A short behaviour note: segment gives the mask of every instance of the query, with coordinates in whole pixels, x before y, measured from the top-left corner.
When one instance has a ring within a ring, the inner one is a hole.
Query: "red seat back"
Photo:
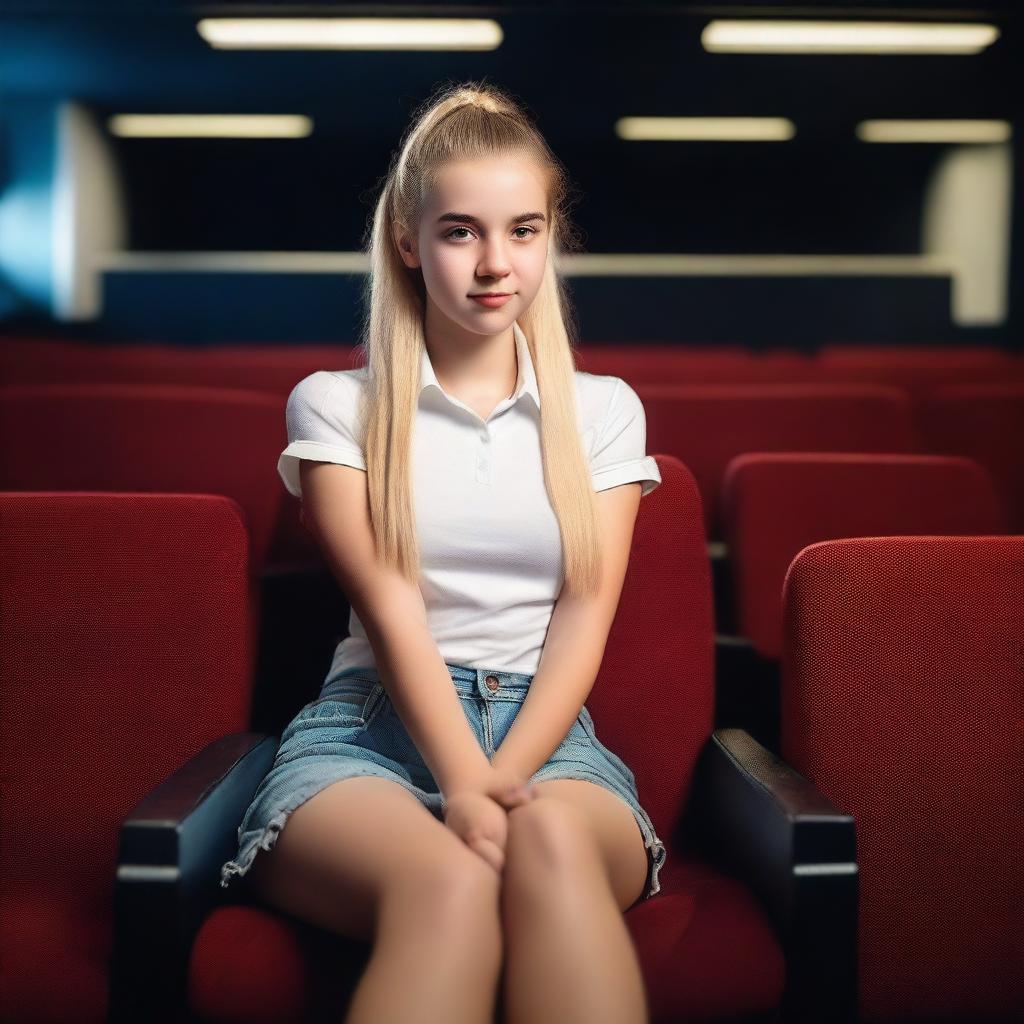
[[[696,760],[712,731],[714,702],[714,626],[709,563],[707,559],[700,497],[692,474],[675,457],[655,455],[663,483],[641,500],[627,573],[597,681],[587,702],[602,742],[619,755],[634,772],[640,799],[669,850],[675,821],[689,791]]]
[[[146,794],[216,737],[248,728],[254,658],[248,584],[248,539],[240,508],[229,498],[213,495],[0,493],[0,770],[4,784],[0,809],[0,1015],[6,1021],[104,1020],[106,1006],[117,846],[121,822]]]
[[[977,463],[961,457],[811,453],[748,453],[731,460],[724,475],[722,499],[723,533],[728,547],[737,633],[748,638],[762,657],[778,659],[782,648],[782,586],[789,563],[801,549],[817,541],[862,536],[941,534],[1000,534],[1008,531],[1006,512],[989,476]]]
[[[319,368],[346,369],[356,366],[356,349],[349,345],[220,345],[208,348],[152,343],[115,344],[43,339],[7,339],[0,343],[0,381],[1,385],[67,383],[157,383],[267,391],[286,398],[297,382]]]
[[[964,537],[892,537],[830,540],[808,546],[795,557],[784,582],[785,648],[782,668],[781,755],[856,821],[860,895],[859,918],[860,1021],[867,1023],[899,1020],[1015,1020],[1024,1002],[1024,864],[1022,860],[1024,749],[1024,536]]]
[[[730,458],[748,451],[912,452],[918,450],[909,398],[897,389],[874,385],[751,384],[693,386],[643,385],[636,389],[646,409],[648,450],[675,455],[692,471],[700,490],[709,537],[718,538],[722,535],[718,512],[721,481]]]
[[[938,388],[923,397],[919,404],[920,429],[926,450],[936,453],[965,455],[980,463],[991,475],[1009,511],[1011,530],[1024,533],[1024,380],[1018,383],[967,384]]]
[[[1003,349],[989,346],[950,348],[919,346],[858,346],[830,345],[822,348],[814,363],[821,379],[873,382],[901,387],[916,401],[934,387],[951,383],[1000,381],[1012,377],[1019,380],[1022,376],[1022,365]]]
[[[240,390],[172,385],[100,384],[20,386],[0,389],[0,487],[7,490],[95,490],[224,494],[236,500],[244,512],[250,535],[254,571],[263,565],[286,493],[276,473],[276,461],[285,444],[284,399],[274,395]]]

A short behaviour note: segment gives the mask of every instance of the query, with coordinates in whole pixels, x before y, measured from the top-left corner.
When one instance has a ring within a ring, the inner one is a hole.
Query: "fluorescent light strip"
[[[795,136],[795,126],[789,119],[774,117],[625,117],[615,121],[615,130],[619,137],[628,140],[742,141],[787,141]]]
[[[997,120],[896,120],[886,119],[861,121],[856,128],[856,135],[861,141],[879,143],[1000,143],[1008,141],[1013,133],[1009,121]]]
[[[112,116],[108,121],[108,130],[114,135],[126,137],[240,137],[263,138],[295,138],[308,136],[312,133],[313,121],[305,115],[163,114],[121,114]]]
[[[496,49],[503,42],[503,33],[499,24],[492,19],[446,18],[204,18],[197,22],[197,31],[212,47],[223,49],[332,49],[355,50],[457,50],[484,51]]]
[[[936,23],[865,21],[738,20],[721,19],[709,22],[702,32],[701,41],[706,51],[720,53],[815,53],[938,54],[978,54],[1000,37],[1000,31],[995,25],[979,23]]]

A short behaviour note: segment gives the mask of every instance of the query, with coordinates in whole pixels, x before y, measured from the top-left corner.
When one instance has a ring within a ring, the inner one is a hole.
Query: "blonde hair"
[[[600,577],[600,547],[591,476],[578,429],[575,392],[576,348],[569,298],[553,267],[552,253],[576,248],[576,235],[566,213],[572,188],[564,169],[521,107],[495,86],[473,82],[444,86],[417,110],[386,175],[366,234],[370,268],[363,295],[365,312],[359,349],[368,368],[362,417],[370,513],[378,559],[415,583],[420,574],[411,485],[411,438],[419,394],[426,300],[421,270],[405,267],[393,235],[396,224],[413,232],[441,168],[452,162],[502,155],[525,155],[535,159],[547,175],[549,237],[546,272],[532,304],[517,320],[527,339],[541,397],[541,442],[546,490],[559,524],[563,552],[564,586],[581,595],[595,593]]]

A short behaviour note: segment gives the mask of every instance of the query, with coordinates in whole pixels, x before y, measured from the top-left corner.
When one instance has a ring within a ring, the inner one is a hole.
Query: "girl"
[[[339,644],[320,695],[294,717],[239,829],[240,852],[222,868],[222,886],[252,870],[247,881],[270,904],[339,934],[373,941],[373,952],[352,1000],[347,1022],[490,1022],[500,990],[507,1022],[646,1021],[646,994],[622,911],[657,893],[665,850],[638,798],[633,772],[598,739],[584,702],[595,680],[623,583],[639,499],[660,484],[658,466],[645,452],[645,412],[635,392],[620,378],[577,372],[553,256],[569,239],[566,174],[522,109],[498,88],[471,83],[445,87],[418,112],[385,179],[370,227],[365,366],[349,371],[318,371],[298,383],[287,401],[288,444],[277,467],[351,603],[350,635]]]

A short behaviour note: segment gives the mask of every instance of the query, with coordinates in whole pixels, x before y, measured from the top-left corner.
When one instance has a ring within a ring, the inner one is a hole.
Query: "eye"
[[[537,230],[527,225],[522,225],[515,229],[513,233],[524,231],[528,232],[528,235],[515,235],[521,240],[529,236],[529,234],[537,234]],[[444,236],[446,238],[456,238],[456,232],[469,232],[468,228],[459,226],[453,229]],[[459,235],[459,239],[466,237]]]

